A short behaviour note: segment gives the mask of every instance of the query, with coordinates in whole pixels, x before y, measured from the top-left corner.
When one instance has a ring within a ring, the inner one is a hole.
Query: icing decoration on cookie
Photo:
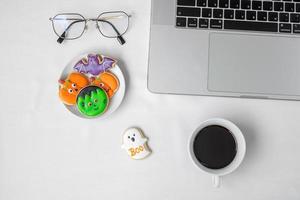
[[[107,108],[109,103],[109,99],[106,93],[102,88],[95,86],[88,86],[84,88],[83,88],[78,95],[77,100],[77,106],[80,113],[86,116],[91,117],[99,116],[105,112]]]
[[[151,154],[151,150],[149,148],[147,144],[147,138],[145,137],[144,136],[141,130],[137,128],[128,128],[124,133],[123,137],[123,141],[122,148],[125,149],[129,156],[134,159],[142,159],[150,155]]]
[[[113,96],[117,91],[119,87],[119,81],[117,77],[112,73],[110,72],[105,72],[101,74],[98,77],[94,78],[91,79],[92,84],[95,85],[99,86],[104,89],[107,93],[109,98],[112,98]]]
[[[59,88],[59,96],[60,98],[63,102],[64,103],[68,105],[72,105],[76,104],[76,101],[77,95],[83,87],[85,87],[89,85],[89,81],[87,77],[83,74],[75,72],[74,72],[68,75],[68,77],[64,80],[59,80],[60,87]]]
[[[86,57],[88,58],[84,58],[75,64],[74,69],[79,72],[87,74],[88,73],[95,76],[99,75],[99,74],[104,72],[110,68],[114,67],[115,63],[116,65],[116,60],[113,59],[108,57],[102,57],[101,55],[97,54],[98,55],[92,54],[90,54]]]

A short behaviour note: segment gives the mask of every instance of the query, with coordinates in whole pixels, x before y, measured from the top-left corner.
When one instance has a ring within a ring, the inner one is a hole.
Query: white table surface
[[[0,200],[54,200],[145,199],[164,199],[168,200],[187,199],[248,199],[257,199],[287,200],[300,199],[300,102],[192,96],[160,95],[150,93],[147,89],[147,62],[150,10],[150,1],[132,0],[98,0],[89,1],[77,0],[69,1],[53,0],[49,1],[27,0],[0,0],[0,59],[1,63],[0,84],[0,102],[1,106],[0,121]],[[58,99],[57,92],[57,80],[65,65],[74,57],[81,53],[98,50],[104,54],[117,58],[126,76],[128,90],[121,106],[113,115],[103,120],[83,120],[69,113]],[[236,123],[244,133],[247,144],[247,153],[244,161],[237,171],[222,178],[222,186],[219,190],[212,187],[210,176],[197,169],[188,157],[187,144],[190,136],[201,122],[212,117],[223,117]],[[101,11],[123,10],[133,15],[130,28],[125,37],[127,44],[121,47],[116,40],[103,38],[96,30],[94,24],[90,24],[89,29],[80,39],[58,45],[48,18],[60,12],[78,12],[88,17],[96,17]],[[121,146],[122,131],[131,126],[137,126],[143,129],[149,140],[149,145],[154,153],[145,160],[139,161],[131,160]]]

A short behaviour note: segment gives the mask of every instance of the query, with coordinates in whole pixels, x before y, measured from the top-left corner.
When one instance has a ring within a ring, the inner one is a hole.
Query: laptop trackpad
[[[290,95],[300,95],[300,38],[295,38],[268,36],[222,33],[210,33],[209,63],[208,90],[212,91],[257,94]]]

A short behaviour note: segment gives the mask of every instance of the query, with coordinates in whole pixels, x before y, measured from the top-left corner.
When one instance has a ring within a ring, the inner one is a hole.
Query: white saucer
[[[111,114],[119,107],[123,100],[125,93],[125,88],[126,88],[124,75],[123,74],[117,63],[116,62],[115,66],[106,71],[111,72],[118,78],[119,82],[119,87],[117,91],[111,99],[110,99],[108,108],[107,109],[102,115],[94,117],[88,117],[81,114],[78,110],[76,105],[72,105],[72,106],[64,104],[67,109],[74,114],[82,118],[88,118],[86,119],[97,118],[104,118],[110,115]],[[77,62],[86,57],[90,54],[102,54],[95,52],[89,52],[91,53],[84,54],[74,58],[67,65],[64,69],[60,77],[60,80],[65,80],[70,73],[75,72],[77,71],[73,69],[73,68]],[[88,77],[90,76],[86,74],[87,78]],[[104,56],[106,55],[101,55]]]

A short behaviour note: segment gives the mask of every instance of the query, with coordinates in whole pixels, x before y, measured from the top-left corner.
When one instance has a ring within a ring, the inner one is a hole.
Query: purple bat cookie
[[[116,62],[116,61],[112,59],[107,57],[103,57],[103,59],[100,55],[96,55],[90,54],[86,57],[88,58],[87,60],[85,59],[80,60],[74,67],[75,70],[81,73],[85,73],[86,74],[88,73],[93,75],[96,76],[110,68],[113,67]]]

